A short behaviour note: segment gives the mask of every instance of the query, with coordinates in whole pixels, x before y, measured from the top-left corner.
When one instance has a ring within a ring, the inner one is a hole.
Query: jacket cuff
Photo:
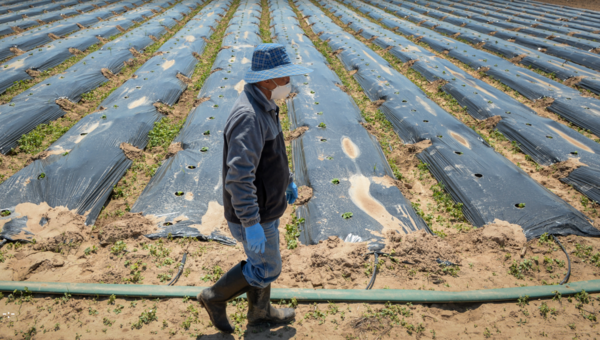
[[[258,223],[260,223],[260,216],[257,216],[257,217],[244,221],[242,221],[242,225],[244,228],[253,226],[254,225]]]

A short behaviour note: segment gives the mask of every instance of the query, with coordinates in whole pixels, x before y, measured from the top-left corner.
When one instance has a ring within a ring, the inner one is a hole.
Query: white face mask
[[[292,87],[291,86],[291,82],[286,85],[281,86],[276,83],[272,80],[271,81],[277,86],[275,89],[271,90],[271,98],[272,100],[276,100],[285,99],[291,92]]]

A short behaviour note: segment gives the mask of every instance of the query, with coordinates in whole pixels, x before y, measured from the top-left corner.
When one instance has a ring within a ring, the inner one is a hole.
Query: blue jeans
[[[265,246],[265,253],[255,253],[249,249],[246,239],[245,229],[242,225],[228,222],[228,225],[233,237],[238,241],[243,244],[245,253],[248,257],[247,262],[243,268],[243,274],[249,284],[254,287],[265,288],[279,277],[282,269],[282,261],[279,246],[279,219],[272,222],[260,225],[262,226],[267,240]]]

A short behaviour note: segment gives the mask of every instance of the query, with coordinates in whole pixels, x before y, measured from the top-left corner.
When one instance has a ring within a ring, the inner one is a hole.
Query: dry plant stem
[[[166,158],[168,149],[162,146],[157,146],[144,150],[141,157],[134,159],[132,165],[115,187],[111,200],[104,208],[99,217],[97,225],[103,226],[112,222],[127,213],[130,207],[138,198],[150,180],[156,170]],[[167,147],[177,135],[179,130],[192,110],[196,101],[196,95],[203,85],[205,80],[210,74],[210,70],[217,55],[221,49],[222,41],[229,22],[239,5],[239,1],[235,0],[225,16],[221,20],[206,45],[205,50],[191,77],[188,87],[183,93],[176,104],[172,106],[161,105],[161,110],[167,113],[168,126],[178,130],[171,134],[172,138],[166,145]],[[174,34],[183,24],[177,26],[177,30],[173,30]]]
[[[450,113],[480,135],[499,153],[529,174],[532,178],[593,220],[596,227],[600,227],[600,219],[594,203],[588,201],[586,197],[569,185],[563,183],[551,175],[555,172],[556,166],[543,167],[534,162],[531,158],[522,152],[519,147],[511,143],[504,138],[497,136],[501,134],[495,129],[495,125],[490,125],[475,119],[459,106],[455,99],[441,90],[441,84],[432,83],[410,67],[405,67],[403,63],[383,49],[358,34],[354,36],[369,47],[392,65],[396,70],[404,75],[423,90],[431,100],[435,102],[446,111]],[[471,75],[514,96],[515,91],[507,91],[501,87],[499,82],[488,77],[482,77],[480,72],[475,71],[462,63],[441,53],[436,52],[423,43],[418,44],[424,48],[440,57],[445,58]],[[530,101],[519,95],[515,98],[541,115],[563,124],[569,126],[564,119],[556,119],[560,116],[553,114],[543,108],[537,107]],[[350,33],[355,32],[334,16],[325,8],[321,8],[324,12],[346,31]],[[345,6],[364,18],[374,23],[378,23],[350,6]],[[544,175],[540,173],[546,168],[550,168],[550,175]]]
[[[304,20],[299,20],[300,25],[318,50],[326,57],[331,69],[335,72],[342,81],[341,87],[347,94],[351,96],[360,109],[363,117],[367,122],[362,124],[370,133],[376,136],[386,157],[398,180],[397,185],[405,197],[410,200],[417,213],[425,217],[429,226],[435,231],[443,227],[453,227],[460,231],[467,231],[473,227],[462,218],[457,219],[452,217],[449,213],[442,209],[437,209],[432,186],[438,185],[437,181],[415,156],[430,144],[426,141],[411,145],[405,145],[395,132],[391,124],[382,112],[378,110],[377,104],[370,101],[358,83],[352,76],[353,72],[348,72],[326,43],[320,40]],[[290,2],[298,18],[303,17],[294,4]],[[313,3],[327,14],[330,14],[317,3]],[[330,15],[332,19],[336,20],[336,24],[340,25],[340,21]],[[454,232],[449,229],[444,229],[445,233]]]
[[[192,12],[173,28],[173,33],[166,33],[161,39],[149,46],[142,52],[137,54],[134,58],[130,59],[132,63],[126,63],[119,73],[109,78],[106,83],[90,92],[84,94],[82,100],[67,111],[66,115],[48,124],[66,130],[74,125],[82,118],[95,111],[102,101],[106,99],[110,94],[128,80],[135,72],[140,67],[153,56],[154,52],[165,42],[171,37],[196,14],[207,4],[204,4]],[[17,148],[12,154],[0,156],[0,183],[7,179],[20,170],[32,161],[32,155]],[[44,135],[40,147],[36,150],[39,152],[47,148],[54,142],[60,138],[61,134]]]
[[[79,51],[71,57],[63,62],[59,65],[40,73],[32,79],[20,81],[8,89],[2,94],[0,96],[0,105],[8,103],[17,95],[25,91],[31,87],[47,79],[48,78],[61,73],[81,60],[90,54],[99,50],[105,43],[120,37],[134,29],[140,27],[143,23],[148,22],[161,13],[158,13],[146,19],[135,24],[128,29],[119,33],[106,40],[107,39],[98,40],[98,43],[91,46],[86,51]],[[8,63],[11,59],[2,60],[2,64]],[[165,8],[166,11],[175,5]]]

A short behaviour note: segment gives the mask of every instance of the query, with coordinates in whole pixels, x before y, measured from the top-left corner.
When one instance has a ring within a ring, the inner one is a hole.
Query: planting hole
[[[162,226],[171,226],[174,224],[170,222],[166,222],[162,224],[164,225]]]
[[[196,169],[196,166],[192,165],[187,166],[188,169]]]
[[[207,152],[208,150],[208,148],[206,147],[202,147],[200,151],[203,152]]]
[[[180,191],[175,192],[175,195],[178,196],[183,196],[184,194],[184,192]]]
[[[426,120],[423,120],[423,122],[428,123],[430,121]]]
[[[531,126],[533,125],[529,123],[527,123],[524,125]]]
[[[82,133],[79,135],[84,136],[88,134],[89,133]]]
[[[474,176],[478,178],[482,178],[484,176],[481,174],[474,174]]]
[[[516,206],[517,208],[521,209],[525,207],[525,203],[519,203],[515,204],[515,208]]]
[[[5,217],[10,215],[12,213],[8,210],[3,210],[1,211],[0,212],[0,217]]]
[[[462,155],[463,153],[459,151],[455,151],[454,153],[458,155]]]
[[[324,138],[323,137],[320,141],[322,142],[326,142],[328,140]]]
[[[45,173],[41,173],[38,177],[38,180],[44,179],[46,177]]]
[[[546,138],[550,139],[554,138],[551,136],[546,136]]]

